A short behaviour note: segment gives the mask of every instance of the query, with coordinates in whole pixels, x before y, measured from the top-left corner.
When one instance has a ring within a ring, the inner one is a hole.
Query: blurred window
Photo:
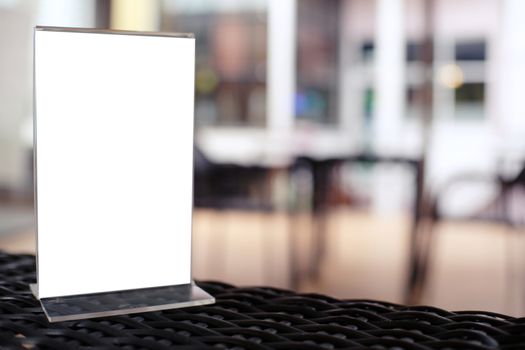
[[[408,41],[405,48],[406,66],[406,78],[405,101],[405,117],[409,119],[420,119],[423,115],[422,96],[423,92],[422,75],[422,63],[423,43],[420,41]]]
[[[369,87],[364,90],[363,99],[363,114],[366,125],[370,126],[372,122],[374,111],[375,95],[373,87]]]
[[[242,126],[264,126],[266,122],[266,82],[267,42],[266,34],[267,24],[266,2],[245,0],[234,2],[223,0],[208,3],[176,0],[166,1],[161,25],[163,31],[184,32],[191,32],[196,34],[196,79],[195,112],[197,125]]]
[[[475,40],[477,41],[461,42],[456,43],[455,48],[455,61],[484,61],[486,54],[485,42],[482,40]]]
[[[406,58],[407,62],[421,61],[422,59],[421,55],[423,47],[423,44],[420,42],[415,42],[411,41],[413,42],[408,42],[406,46]]]
[[[422,98],[423,90],[422,85],[408,85],[405,92],[406,96],[405,95],[406,103],[406,113],[405,117],[409,119],[415,119],[422,118],[423,114]]]
[[[485,96],[485,83],[465,83],[456,89],[455,100],[456,104],[470,104],[474,103],[476,104],[483,103]]]
[[[486,41],[482,39],[469,40],[462,40],[455,43],[454,52],[455,64],[461,76],[461,80],[454,91],[455,117],[459,119],[482,119],[485,115],[486,83]]]
[[[361,54],[362,60],[366,62],[368,61],[372,61],[374,57],[374,53],[375,47],[373,41],[369,40],[366,41],[361,44]]]
[[[456,118],[467,119],[478,119],[484,117],[485,85],[485,82],[474,82],[472,83],[465,83],[463,84],[455,90],[455,100]]]
[[[340,0],[302,0],[297,3],[297,48],[296,105],[295,112],[297,120],[306,120],[324,124],[333,124],[337,123],[338,103],[338,78],[339,22]]]

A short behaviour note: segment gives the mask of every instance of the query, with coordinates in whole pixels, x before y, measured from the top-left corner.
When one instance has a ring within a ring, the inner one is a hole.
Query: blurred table
[[[285,198],[290,199],[285,206],[292,218],[289,235],[289,286],[296,289],[303,279],[305,270],[308,278],[317,278],[325,251],[327,233],[326,227],[327,213],[330,206],[330,195],[333,182],[334,171],[344,164],[366,163],[371,164],[399,164],[407,167],[414,173],[414,202],[411,214],[412,223],[410,231],[409,264],[407,271],[405,298],[407,302],[417,301],[422,266],[420,257],[425,238],[420,229],[422,216],[424,173],[424,163],[422,158],[414,158],[395,156],[386,156],[362,153],[320,159],[304,156],[297,156],[287,165],[246,165],[213,162],[199,149],[195,147],[195,197],[194,204],[198,207],[205,207],[217,209],[234,208],[271,211],[275,209],[275,201],[272,197],[272,185],[278,175],[286,177],[289,184]],[[305,269],[300,263],[298,257],[299,234],[293,219],[300,210],[299,188],[298,179],[293,175],[304,170],[309,173],[311,193],[306,195],[313,220],[313,239],[312,253]]]
[[[422,268],[420,263],[421,247],[425,247],[425,237],[420,229],[423,217],[424,183],[424,160],[420,158],[415,158],[396,156],[387,156],[364,153],[320,159],[308,157],[299,157],[295,162],[295,168],[306,167],[311,174],[312,182],[312,213],[315,222],[314,235],[314,247],[308,271],[310,277],[316,278],[325,253],[326,239],[326,219],[328,210],[331,204],[330,197],[331,189],[334,185],[334,171],[344,164],[396,164],[403,165],[410,169],[414,175],[413,189],[414,197],[411,214],[410,240],[405,297],[406,302],[417,302],[420,272]],[[293,276],[293,273],[299,273],[299,268],[292,268],[292,282],[301,280],[301,276]]]
[[[218,282],[202,282],[198,284],[217,298],[217,304],[190,308],[49,324],[38,303],[29,292],[28,284],[35,281],[35,258],[29,255],[12,255],[0,252],[0,349],[156,349],[287,349],[391,349],[404,350],[457,349],[486,350],[491,349],[525,349],[525,319],[487,312],[475,311],[452,312],[428,306],[406,306],[370,300],[340,300],[318,294],[298,294],[291,291],[265,287],[241,288]]]

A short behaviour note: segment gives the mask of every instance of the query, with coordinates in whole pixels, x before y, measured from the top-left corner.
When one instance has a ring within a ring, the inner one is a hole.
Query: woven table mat
[[[30,255],[13,255],[0,252],[0,349],[174,349],[318,349],[389,349],[393,350],[456,349],[525,349],[525,319],[480,311],[468,311],[452,312],[428,306],[406,306],[370,300],[340,300],[317,294],[301,294],[273,288],[237,288],[228,284],[213,282],[198,282],[200,286],[218,299],[213,305],[138,314],[49,324],[39,304],[30,293],[28,284],[35,282],[35,258]]]

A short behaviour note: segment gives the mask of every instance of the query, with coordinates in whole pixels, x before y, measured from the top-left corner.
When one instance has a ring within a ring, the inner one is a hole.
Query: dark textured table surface
[[[203,282],[198,284],[217,298],[217,304],[165,311],[60,323],[48,323],[38,303],[29,292],[28,285],[35,280],[35,261],[32,255],[12,255],[0,252],[0,349],[204,349],[208,348],[231,349],[407,349],[525,349],[525,319],[479,311],[452,312],[428,306],[406,306],[368,300],[339,300],[322,295],[302,294],[271,288],[238,288],[223,283]]]

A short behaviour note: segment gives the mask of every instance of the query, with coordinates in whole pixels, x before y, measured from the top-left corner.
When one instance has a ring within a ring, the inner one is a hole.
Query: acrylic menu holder
[[[30,287],[40,301],[46,315],[51,322],[167,309],[213,303],[215,299],[194,284],[191,275],[191,248],[192,213],[195,38],[190,34],[154,33],[46,27],[36,27],[34,35],[34,119],[35,197],[37,237],[37,284]]]

